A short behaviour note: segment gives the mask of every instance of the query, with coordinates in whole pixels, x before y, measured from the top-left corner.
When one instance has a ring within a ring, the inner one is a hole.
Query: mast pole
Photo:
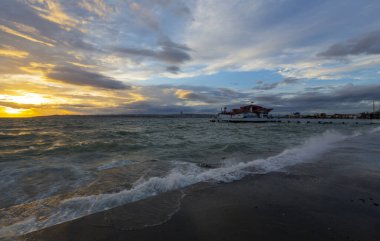
[[[373,100],[373,115],[375,112],[375,100]]]
[[[376,119],[375,112],[375,100],[373,100],[373,119]]]

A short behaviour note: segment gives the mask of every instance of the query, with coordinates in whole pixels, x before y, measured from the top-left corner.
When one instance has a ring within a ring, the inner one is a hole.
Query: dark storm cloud
[[[103,52],[94,45],[83,40],[82,39],[82,34],[79,32],[77,32],[74,34],[67,35],[65,41],[63,42],[66,47],[82,50],[86,51],[99,52]]]
[[[136,48],[120,47],[112,49],[119,53],[126,55],[131,55],[143,57],[147,57],[174,64],[179,64],[191,60],[191,56],[187,52],[191,50],[187,46],[171,42],[170,41],[159,42],[160,48],[159,50]]]
[[[182,95],[182,99],[184,99],[192,101],[201,101],[207,103],[217,103],[221,100],[220,99],[215,97],[216,96],[210,96],[210,93],[206,94],[201,94],[189,92]]]
[[[218,93],[219,91],[220,95],[230,97],[236,97],[241,96],[241,93],[237,91],[227,88],[218,88]]]
[[[299,102],[303,102],[320,103],[325,102],[332,103],[357,102],[365,100],[375,100],[380,99],[380,85],[373,85],[361,86],[350,84],[348,84],[342,87],[337,87],[332,91],[328,93],[312,92],[307,92],[297,96],[292,99],[292,101]]]
[[[283,85],[294,84],[299,82],[302,80],[295,78],[286,78],[281,81],[269,84],[266,84],[262,81],[257,81],[258,86],[254,87],[255,90],[270,90],[275,88],[281,85]]]
[[[378,32],[373,32],[365,35],[359,38],[353,39],[348,40],[344,42],[335,44],[331,46],[325,51],[318,54],[318,56],[323,57],[342,57],[350,55],[354,55],[365,54],[369,55],[374,54],[380,54],[380,31],[376,31]]]
[[[181,69],[177,66],[168,66],[166,69],[167,71],[172,73],[177,74],[180,70]]]
[[[228,88],[226,92],[223,92],[217,89],[207,89],[207,95],[219,101],[215,103],[225,104],[230,108],[236,108],[240,106],[245,105],[252,101],[259,105],[269,108],[273,108],[275,113],[290,113],[298,111],[305,113],[322,112],[335,113],[339,113],[343,112],[348,113],[359,113],[365,111],[371,110],[372,106],[372,100],[380,100],[380,85],[358,85],[349,84],[342,86],[328,86],[321,88],[309,89],[309,91],[274,93],[257,94],[259,93],[247,93],[231,91]],[[296,83],[299,81],[293,80],[285,80],[288,82]],[[199,96],[190,96],[189,97],[195,98]],[[235,104],[231,102],[235,100]]]
[[[367,111],[373,107],[367,104],[373,100],[380,100],[380,85],[358,85],[348,84],[344,86],[326,88],[322,90],[328,89],[330,91],[318,91],[316,88],[314,91],[291,93],[287,93],[269,94],[257,96],[255,98],[258,102],[269,107],[274,108],[276,112],[289,111],[299,111],[303,112],[324,111],[334,113],[343,111],[356,113],[366,111]]]
[[[92,72],[79,68],[71,66],[63,66],[59,67],[55,67],[46,75],[48,78],[71,84],[75,85],[88,86],[107,89],[130,89],[131,87],[127,85],[122,82],[101,74]]]
[[[159,45],[170,49],[179,49],[185,51],[191,51],[191,49],[190,48],[183,44],[175,43],[169,39],[166,38],[166,40],[159,41]]]
[[[279,84],[279,82],[275,82],[277,83],[266,84],[262,84],[256,87],[254,87],[254,89],[259,90],[270,90],[276,88]]]
[[[164,61],[172,63],[181,63],[186,61],[191,60],[191,56],[186,52],[188,52],[192,50],[186,46],[181,44],[175,43],[169,40],[165,40],[167,41],[162,41],[158,44],[162,47],[162,51],[157,52],[157,58]]]
[[[285,78],[282,82],[282,83],[289,84],[297,83],[301,80],[300,79],[289,77],[290,78]]]
[[[306,86],[305,91],[311,92],[309,91],[318,91],[325,90],[330,88],[332,87],[326,86],[317,86],[315,87],[307,87]]]
[[[127,113],[142,114],[177,114],[181,112],[186,113],[211,113],[216,112],[214,108],[207,107],[203,108],[195,108],[187,106],[177,105],[170,105],[162,104],[164,105],[156,104],[155,104],[151,102],[144,101],[140,101],[138,102],[132,103],[120,108],[119,112],[123,111]]]

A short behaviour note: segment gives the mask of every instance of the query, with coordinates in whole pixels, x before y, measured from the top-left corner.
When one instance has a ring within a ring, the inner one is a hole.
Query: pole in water
[[[374,119],[375,117],[375,100],[373,100],[373,111],[371,117],[371,119]]]
[[[373,115],[375,112],[375,100],[373,100]]]

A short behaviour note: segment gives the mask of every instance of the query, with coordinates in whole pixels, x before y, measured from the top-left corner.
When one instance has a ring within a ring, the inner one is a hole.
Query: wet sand
[[[241,180],[230,183],[200,183],[184,189],[170,192],[85,217],[28,234],[20,238],[20,240],[54,240],[59,241],[78,240],[82,241],[103,240],[190,240],[229,240],[292,241],[304,240],[309,241],[319,240],[376,241],[380,240],[380,158],[375,155],[368,157],[356,152],[354,162],[344,162],[344,156],[327,155],[318,162],[296,166],[285,172],[279,172],[249,176]],[[349,151],[346,155],[352,155]]]

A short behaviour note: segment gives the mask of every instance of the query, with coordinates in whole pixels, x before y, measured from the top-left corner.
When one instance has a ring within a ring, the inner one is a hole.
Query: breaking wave
[[[369,131],[370,135],[372,133],[380,132],[380,126],[378,126],[374,128]]]
[[[334,147],[334,143],[339,142],[357,135],[345,135],[335,131],[326,131],[323,134],[309,138],[301,145],[290,149],[286,149],[279,154],[265,159],[258,159],[247,162],[241,162],[237,164],[226,164],[220,167],[212,169],[206,169],[195,164],[189,163],[180,163],[165,176],[161,177],[152,177],[148,179],[142,178],[135,182],[132,188],[115,193],[103,194],[70,198],[63,201],[49,214],[47,219],[40,219],[37,217],[29,216],[23,221],[4,227],[0,228],[0,238],[9,237],[23,234],[84,216],[143,199],[165,192],[185,187],[200,182],[208,181],[229,182],[238,180],[250,174],[265,173],[283,170],[287,167],[315,160],[318,156]],[[126,162],[119,163],[111,163],[98,168],[102,169],[112,168],[114,166],[129,164]]]

